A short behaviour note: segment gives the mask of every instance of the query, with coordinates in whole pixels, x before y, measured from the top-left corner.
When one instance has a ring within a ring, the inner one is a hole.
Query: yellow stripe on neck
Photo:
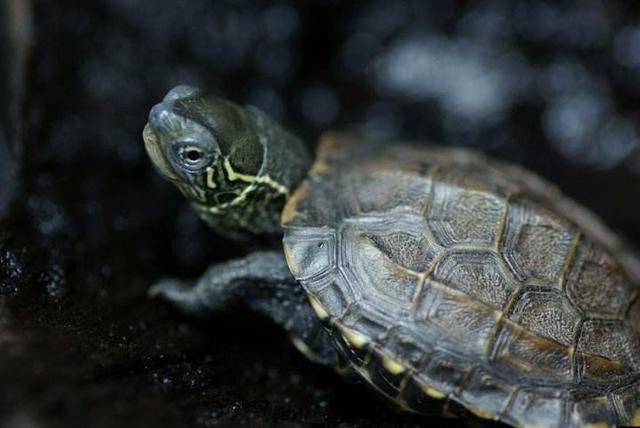
[[[224,160],[223,165],[227,173],[227,176],[230,181],[236,181],[238,180],[250,183],[254,182],[256,180],[256,176],[239,173],[235,172],[228,158],[225,157]]]
[[[214,176],[214,169],[210,166],[206,168],[207,177],[206,178],[206,184],[209,189],[215,189],[217,186],[213,178]]]
[[[223,164],[227,177],[231,181],[241,181],[251,183],[237,197],[230,201],[216,206],[206,206],[203,208],[212,214],[220,215],[224,213],[227,208],[239,205],[244,202],[249,194],[256,189],[258,184],[265,184],[279,193],[289,197],[289,189],[269,176],[270,175],[257,176],[239,173],[234,170],[228,158],[224,158]],[[207,170],[207,186],[212,189],[217,185],[213,180],[213,175],[214,171],[210,166]]]
[[[227,176],[230,181],[235,181],[240,180],[249,183],[259,183],[266,184],[281,194],[288,195],[289,191],[288,188],[283,185],[270,177],[269,175],[257,176],[239,173],[234,170],[228,158],[224,158],[223,165],[227,173]],[[244,190],[248,191],[251,187]],[[234,200],[230,203],[233,204]]]

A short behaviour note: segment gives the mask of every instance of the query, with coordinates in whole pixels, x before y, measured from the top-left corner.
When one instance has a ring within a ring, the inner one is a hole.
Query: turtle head
[[[262,165],[263,148],[260,144],[256,144],[258,137],[251,119],[242,108],[219,98],[207,97],[199,89],[182,85],[171,90],[162,101],[151,108],[148,121],[143,131],[143,137],[146,150],[157,170],[163,177],[175,183],[187,198],[197,203],[211,205],[220,205],[231,200],[252,184],[250,180],[235,179],[240,176],[247,177],[257,175]],[[223,171],[227,162],[227,171]],[[229,169],[235,173],[229,174]]]
[[[143,135],[146,150],[157,170],[163,177],[174,183],[189,200],[203,219],[219,232],[233,237],[250,235],[279,233],[279,215],[290,191],[304,176],[309,163],[309,157],[303,144],[296,138],[282,129],[266,115],[253,107],[243,107],[222,99],[207,95],[198,89],[183,85],[171,89],[161,102],[152,107]]]

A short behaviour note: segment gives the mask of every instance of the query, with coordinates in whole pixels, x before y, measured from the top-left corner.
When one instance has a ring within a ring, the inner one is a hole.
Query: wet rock
[[[20,252],[13,249],[4,248],[0,248],[0,295],[7,296],[7,295],[16,294],[19,290],[18,286],[19,282],[25,274],[26,267],[24,260],[24,251]]]

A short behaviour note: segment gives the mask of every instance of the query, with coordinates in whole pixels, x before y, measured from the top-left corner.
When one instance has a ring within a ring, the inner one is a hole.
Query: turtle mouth
[[[149,157],[156,168],[162,176],[171,181],[180,181],[179,177],[177,176],[166,158],[161,146],[159,139],[156,134],[151,125],[148,122],[143,129],[143,138],[145,149]]]

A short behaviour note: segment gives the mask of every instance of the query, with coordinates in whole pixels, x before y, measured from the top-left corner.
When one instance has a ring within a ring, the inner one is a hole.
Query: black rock
[[[0,106],[0,217],[5,212],[18,189],[18,176],[20,164],[19,158],[22,148],[20,136],[21,126],[21,110],[25,87],[26,65],[30,48],[32,32],[31,24],[31,5],[29,0],[6,0],[0,4],[0,50],[3,54],[0,63],[0,98],[2,102]]]

